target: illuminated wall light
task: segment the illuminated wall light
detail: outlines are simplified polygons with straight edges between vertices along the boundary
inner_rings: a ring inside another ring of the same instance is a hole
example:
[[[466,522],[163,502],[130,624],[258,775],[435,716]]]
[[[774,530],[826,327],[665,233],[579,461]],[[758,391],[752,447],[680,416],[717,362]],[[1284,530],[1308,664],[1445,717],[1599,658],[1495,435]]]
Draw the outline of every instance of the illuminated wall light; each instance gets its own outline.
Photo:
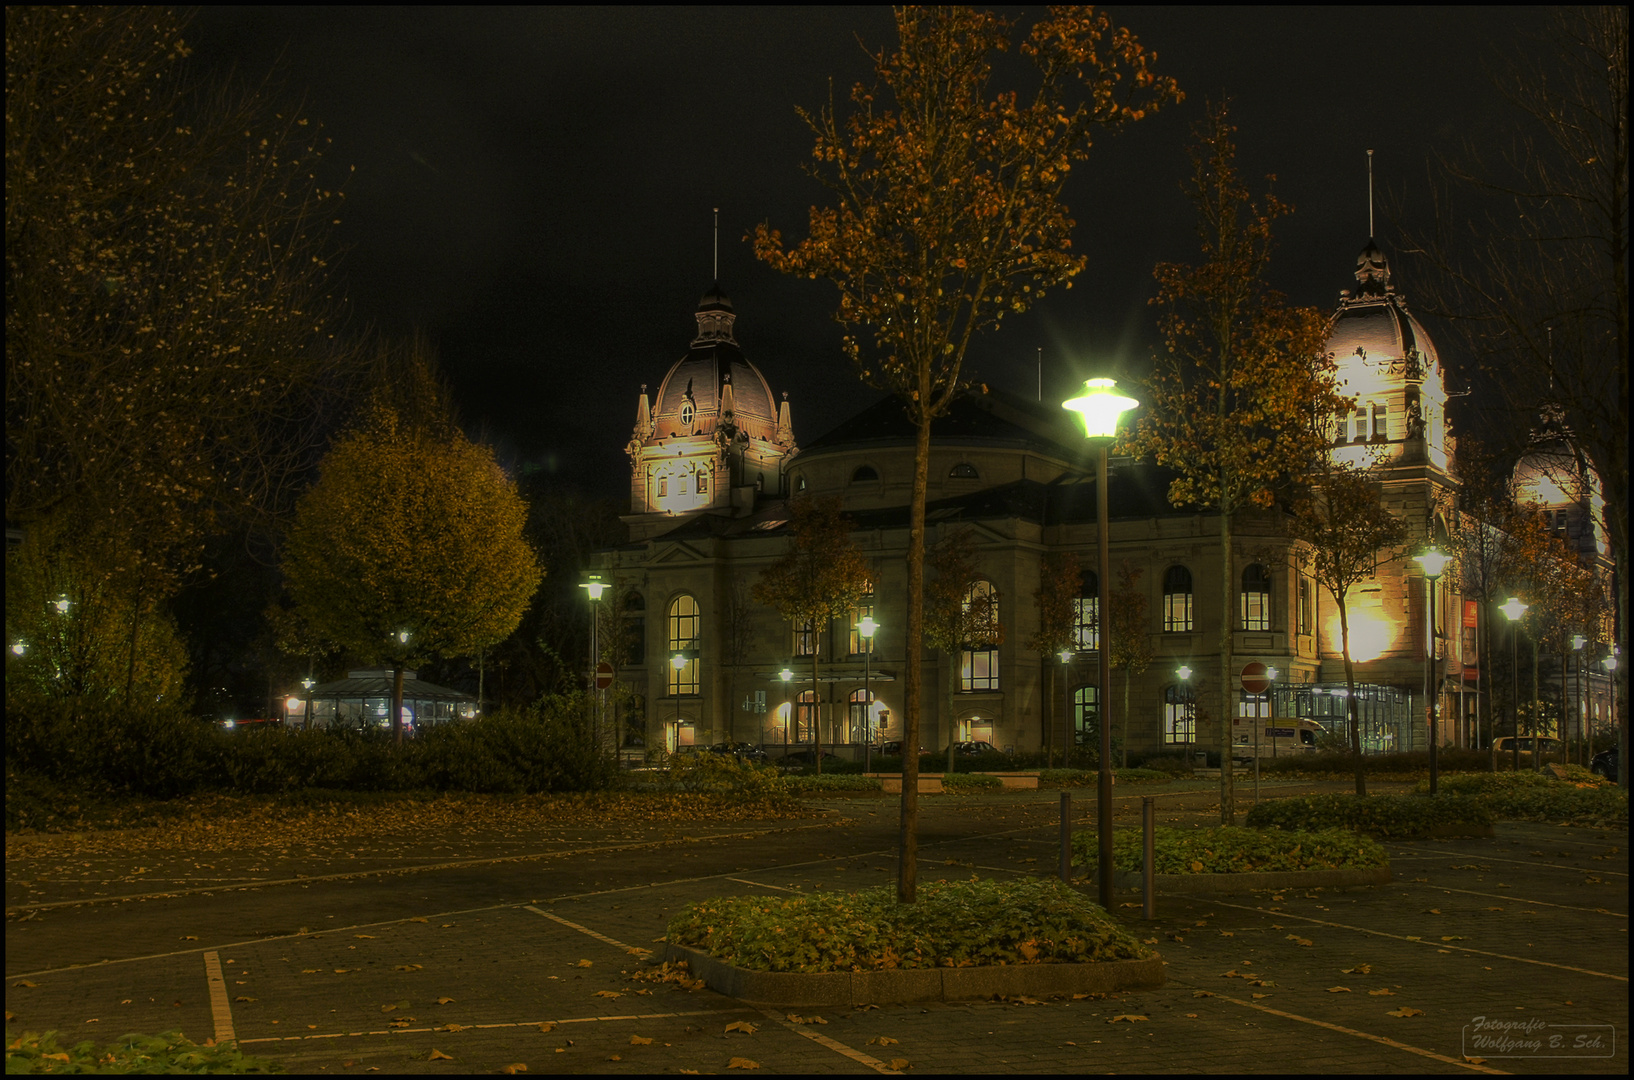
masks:
[[[1367,662],[1378,658],[1391,648],[1397,635],[1394,623],[1383,615],[1376,604],[1353,604],[1348,609],[1349,636],[1351,660],[1358,662]],[[1338,613],[1334,613],[1329,619],[1326,628],[1329,645],[1335,653],[1339,652],[1343,641]]]

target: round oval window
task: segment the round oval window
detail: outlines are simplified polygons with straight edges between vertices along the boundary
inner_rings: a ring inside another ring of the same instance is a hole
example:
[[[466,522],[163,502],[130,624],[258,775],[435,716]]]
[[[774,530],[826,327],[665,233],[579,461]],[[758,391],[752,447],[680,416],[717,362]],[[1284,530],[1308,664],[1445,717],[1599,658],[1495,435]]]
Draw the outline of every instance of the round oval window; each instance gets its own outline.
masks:
[[[686,403],[681,406],[680,418],[683,425],[691,426],[694,416],[694,406],[690,403]]]

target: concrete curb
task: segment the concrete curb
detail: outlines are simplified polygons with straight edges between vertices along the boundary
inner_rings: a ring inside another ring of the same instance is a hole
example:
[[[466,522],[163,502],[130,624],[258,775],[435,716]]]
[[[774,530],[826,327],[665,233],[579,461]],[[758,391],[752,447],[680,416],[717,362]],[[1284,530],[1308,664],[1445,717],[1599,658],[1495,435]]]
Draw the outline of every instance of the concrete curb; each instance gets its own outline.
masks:
[[[1182,893],[1247,891],[1251,890],[1367,886],[1388,884],[1392,879],[1390,867],[1385,868],[1235,873],[1163,874],[1154,875],[1154,886],[1159,895],[1167,892]],[[1119,872],[1114,875],[1114,888],[1124,891],[1140,891],[1142,883],[1140,872]]]
[[[686,960],[694,976],[701,977],[709,988],[733,998],[756,1003],[808,1007],[986,999],[996,996],[1047,996],[1077,993],[1105,993],[1161,987],[1165,981],[1162,958],[1075,964],[1038,964],[805,974],[755,971],[731,965],[694,949],[666,943],[663,959],[672,962]]]

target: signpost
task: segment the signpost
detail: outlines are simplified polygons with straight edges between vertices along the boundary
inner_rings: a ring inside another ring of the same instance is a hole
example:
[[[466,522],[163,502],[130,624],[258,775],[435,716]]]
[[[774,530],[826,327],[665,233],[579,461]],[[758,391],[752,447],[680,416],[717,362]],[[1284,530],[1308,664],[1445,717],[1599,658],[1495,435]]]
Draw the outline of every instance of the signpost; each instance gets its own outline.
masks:
[[[597,665],[595,676],[595,686],[597,690],[604,691],[611,686],[614,676],[614,670],[610,663],[603,661]]]

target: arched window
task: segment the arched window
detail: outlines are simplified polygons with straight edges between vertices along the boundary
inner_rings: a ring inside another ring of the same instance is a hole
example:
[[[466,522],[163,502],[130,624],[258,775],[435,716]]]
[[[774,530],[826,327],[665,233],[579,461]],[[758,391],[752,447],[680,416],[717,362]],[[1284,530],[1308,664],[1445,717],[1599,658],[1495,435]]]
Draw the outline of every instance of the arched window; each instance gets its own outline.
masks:
[[[949,473],[949,477],[955,479],[979,479],[979,472],[974,466],[968,463],[962,462],[953,466]]]
[[[963,606],[970,632],[961,659],[961,691],[993,691],[999,689],[999,674],[997,642],[999,638],[999,594],[991,582],[978,579],[967,588]]]
[[[1192,575],[1184,566],[1172,566],[1165,572],[1163,603],[1163,629],[1168,632],[1190,632],[1193,628]]]
[[[693,403],[687,401],[682,404],[680,410],[680,422],[684,428],[690,430],[695,418],[695,409]]]
[[[665,662],[669,695],[690,694],[699,694],[700,682],[698,648],[700,643],[701,613],[697,602],[689,595],[682,594],[672,601],[668,610],[668,649]],[[685,664],[677,670],[671,659],[678,654],[684,656]]]
[[[1265,566],[1256,563],[1249,566],[1242,572],[1240,600],[1241,629],[1248,631],[1263,631],[1271,629],[1271,580],[1269,572]]]
[[[1099,610],[1098,577],[1094,571],[1083,571],[1080,595],[1075,603],[1074,647],[1081,652],[1099,650]]]
[[[861,465],[853,473],[851,479],[851,483],[858,483],[872,481],[876,481],[880,479],[879,475],[876,469],[869,465]]]
[[[1166,744],[1180,744],[1196,742],[1195,723],[1195,696],[1190,684],[1169,685],[1165,690],[1163,739]]]
[[[1074,691],[1073,702],[1074,744],[1079,747],[1090,747],[1098,750],[1099,742],[1099,688],[1095,686],[1081,686]]]
[[[812,690],[801,691],[797,698],[794,741],[802,743],[814,742],[817,738],[817,728],[816,724],[817,714],[816,693]]]
[[[804,476],[800,475],[795,478],[795,490],[798,492],[804,492],[807,488],[807,483]]]
[[[623,605],[623,643],[626,663],[633,665],[645,664],[645,602],[641,593],[633,590],[625,594]]]
[[[850,742],[867,741],[876,734],[870,729],[870,720],[872,711],[869,707],[877,696],[869,690],[859,689],[850,694],[850,706],[849,710],[850,730],[844,741]]]

